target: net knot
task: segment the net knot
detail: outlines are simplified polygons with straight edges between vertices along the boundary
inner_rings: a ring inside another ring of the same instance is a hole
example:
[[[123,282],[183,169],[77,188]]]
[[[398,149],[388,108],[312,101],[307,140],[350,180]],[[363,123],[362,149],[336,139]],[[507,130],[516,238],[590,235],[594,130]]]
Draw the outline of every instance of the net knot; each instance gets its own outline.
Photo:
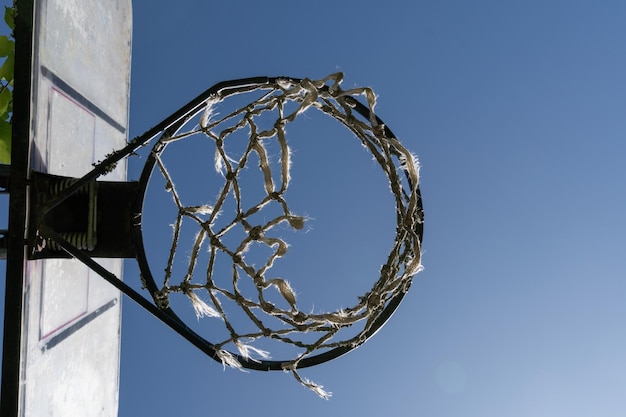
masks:
[[[258,240],[262,238],[263,236],[263,228],[260,226],[256,226],[249,230],[249,237],[253,240]]]
[[[162,309],[165,309],[169,307],[169,292],[165,291],[155,291],[154,297],[156,302],[157,306]]]
[[[307,319],[307,315],[300,311],[298,311],[293,317],[294,322],[295,322],[298,324],[303,324],[305,323]]]

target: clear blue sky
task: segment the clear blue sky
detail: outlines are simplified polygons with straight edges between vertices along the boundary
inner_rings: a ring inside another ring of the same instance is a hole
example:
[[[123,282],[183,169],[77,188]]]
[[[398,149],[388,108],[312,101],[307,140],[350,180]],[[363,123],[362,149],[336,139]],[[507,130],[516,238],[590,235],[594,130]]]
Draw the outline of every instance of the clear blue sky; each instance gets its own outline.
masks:
[[[138,135],[209,86],[223,80],[259,75],[285,75],[316,78],[338,71],[346,73],[346,85],[369,85],[379,94],[378,113],[420,160],[426,223],[422,272],[391,321],[368,343],[346,356],[302,373],[334,392],[330,401],[323,401],[285,375],[225,370],[128,300],[123,303],[120,417],[233,415],[495,417],[620,417],[626,415],[626,242],[626,3],[621,1],[531,0],[520,2],[495,0],[387,1],[177,1],[135,0],[130,115],[131,136]],[[345,282],[367,275],[368,252],[382,246],[376,230],[386,212],[364,178],[352,169],[352,159],[365,157],[359,148],[344,157],[345,171],[335,170],[349,190],[372,196],[370,204],[339,211],[359,213],[361,220],[352,231],[337,230],[338,251],[346,252],[348,266],[312,252],[311,259],[338,275],[318,285],[316,297],[345,288]],[[323,193],[328,171],[323,154],[295,152],[295,157],[315,168],[304,185]],[[137,178],[141,161],[133,159],[128,176]],[[317,240],[326,226],[317,223],[309,234]],[[345,236],[357,236],[358,249],[342,243]],[[124,280],[136,280],[136,270],[129,264]]]

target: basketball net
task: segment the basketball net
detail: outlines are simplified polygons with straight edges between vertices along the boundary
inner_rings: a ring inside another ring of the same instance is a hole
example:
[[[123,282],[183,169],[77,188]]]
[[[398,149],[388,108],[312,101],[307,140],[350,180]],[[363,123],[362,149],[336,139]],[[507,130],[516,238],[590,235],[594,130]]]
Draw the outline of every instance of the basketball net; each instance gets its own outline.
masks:
[[[191,302],[198,318],[207,317],[221,321],[229,336],[214,344],[223,365],[241,369],[241,364],[230,351],[237,351],[246,359],[266,359],[271,354],[255,344],[265,337],[288,345],[300,352],[282,364],[284,370],[291,373],[302,384],[324,398],[331,396],[322,386],[302,377],[297,370],[301,361],[315,353],[340,347],[353,348],[361,344],[378,329],[377,319],[391,300],[407,291],[415,274],[421,270],[421,231],[423,215],[419,190],[419,166],[417,160],[374,115],[375,96],[371,88],[341,89],[342,73],[337,73],[318,81],[281,79],[274,84],[259,86],[242,86],[240,93],[259,91],[256,100],[218,118],[214,107],[223,99],[217,95],[210,99],[198,123],[188,130],[182,130],[160,140],[163,150],[168,144],[198,135],[213,142],[215,147],[214,165],[225,181],[214,202],[204,205],[186,205],[176,187],[160,151],[156,152],[157,164],[178,213],[173,223],[173,237],[160,289],[153,295],[160,308],[169,307],[172,293],[183,293]],[[308,218],[290,210],[285,197],[290,181],[290,148],[286,136],[287,126],[306,111],[319,111],[333,118],[349,129],[379,164],[387,178],[394,198],[397,218],[397,233],[386,262],[381,266],[379,277],[355,305],[330,312],[307,312],[299,307],[296,292],[287,279],[272,275],[272,265],[288,252],[288,242],[272,233],[278,227],[302,230]],[[263,179],[264,196],[253,205],[244,206],[240,174],[251,165],[251,160],[257,162]],[[224,303],[235,304],[251,322],[253,330],[240,331],[227,312]],[[234,133],[248,130],[249,140],[245,151],[236,157],[229,153],[229,139]],[[197,229],[191,249],[180,250],[182,225],[191,221]],[[262,244],[270,254],[263,264],[248,262],[247,253]],[[252,216],[270,204],[280,208],[278,214],[260,224]],[[174,262],[182,251],[186,260],[186,272],[182,278],[175,279]],[[230,276],[226,280],[216,274],[216,264],[225,257],[230,264]],[[356,104],[354,96],[362,96],[369,111],[369,119],[354,112]],[[235,228],[244,230],[243,238],[235,246],[225,238]],[[225,213],[224,206],[228,200],[235,201],[236,210]],[[268,144],[279,150],[279,158],[270,157]],[[244,282],[249,287],[252,282],[255,290],[250,293],[240,290]],[[342,329],[352,328],[348,336],[342,337]],[[260,128],[258,119],[267,125],[271,128]],[[218,216],[222,216],[219,227],[216,223]]]

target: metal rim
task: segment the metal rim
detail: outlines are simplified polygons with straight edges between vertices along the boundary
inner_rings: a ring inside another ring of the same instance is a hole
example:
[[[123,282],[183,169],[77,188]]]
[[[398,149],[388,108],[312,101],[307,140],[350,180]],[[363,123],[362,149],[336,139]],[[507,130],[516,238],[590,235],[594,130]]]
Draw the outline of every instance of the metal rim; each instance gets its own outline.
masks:
[[[303,79],[287,77],[255,77],[222,82],[214,85],[146,134],[153,132],[162,132],[145,163],[139,180],[139,191],[133,205],[134,213],[142,213],[145,195],[156,163],[155,155],[161,153],[167,145],[160,140],[175,133],[190,119],[203,110],[206,102],[210,97],[219,94],[224,99],[235,90],[249,85],[255,89],[263,85],[273,85],[279,80],[284,80],[298,84]],[[147,260],[144,248],[141,221],[137,221],[132,227],[131,235],[136,249],[136,257],[143,282],[153,299],[158,289]],[[167,307],[162,310],[175,321],[184,327],[189,340],[193,340],[195,345],[216,361],[221,362],[214,344],[209,341],[187,326],[171,308]],[[405,292],[400,292],[389,300],[384,308],[375,319],[371,328],[364,333],[364,342],[373,336],[389,319],[398,307],[404,297]],[[317,365],[331,360],[343,355],[361,345],[349,346],[337,347],[321,353],[303,358],[298,364],[299,369]],[[236,353],[230,352],[239,362],[243,368],[255,370],[284,370],[283,365],[292,360],[262,360],[246,358]],[[373,116],[379,124],[384,126],[386,136],[396,138],[393,133],[378,116],[371,114],[370,109],[354,97],[354,110],[367,120]],[[419,223],[416,232],[420,245],[423,238],[423,223]],[[419,209],[423,217],[423,210],[419,184],[416,190]],[[325,85],[324,90],[329,89]]]

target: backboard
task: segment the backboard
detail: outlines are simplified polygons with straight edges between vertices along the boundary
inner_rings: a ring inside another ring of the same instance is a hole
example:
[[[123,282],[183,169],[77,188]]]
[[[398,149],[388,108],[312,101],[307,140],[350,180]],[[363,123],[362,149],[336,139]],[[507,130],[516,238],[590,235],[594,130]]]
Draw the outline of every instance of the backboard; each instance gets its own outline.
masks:
[[[127,138],[132,13],[131,0],[111,0],[104,2],[81,0],[25,0],[17,2],[18,16],[16,35],[16,72],[30,66],[31,79],[16,79],[14,118],[14,130],[27,132],[28,141],[13,140],[11,183],[11,211],[9,239],[26,230],[28,199],[26,191],[20,198],[20,177],[33,170],[64,176],[80,177],[92,169],[92,165],[108,153],[125,145]],[[121,300],[119,292],[83,264],[71,259],[29,260],[24,248],[9,243],[7,266],[7,305],[11,296],[9,281],[22,280],[23,302],[19,359],[19,394],[16,399],[9,399],[7,351],[3,362],[3,413],[10,409],[15,416],[116,416],[118,406]],[[100,259],[99,263],[121,277],[122,259]],[[126,164],[122,162],[105,178],[109,180],[126,180]],[[19,224],[20,203],[24,209],[21,231],[15,231]],[[20,266],[16,259],[21,254],[23,276],[17,276]],[[29,102],[20,101],[17,94],[30,96]],[[7,348],[7,325],[5,321],[5,352]],[[31,57],[27,57],[29,43],[32,49]],[[6,321],[12,316],[7,306]],[[17,403],[11,407],[4,402]]]

